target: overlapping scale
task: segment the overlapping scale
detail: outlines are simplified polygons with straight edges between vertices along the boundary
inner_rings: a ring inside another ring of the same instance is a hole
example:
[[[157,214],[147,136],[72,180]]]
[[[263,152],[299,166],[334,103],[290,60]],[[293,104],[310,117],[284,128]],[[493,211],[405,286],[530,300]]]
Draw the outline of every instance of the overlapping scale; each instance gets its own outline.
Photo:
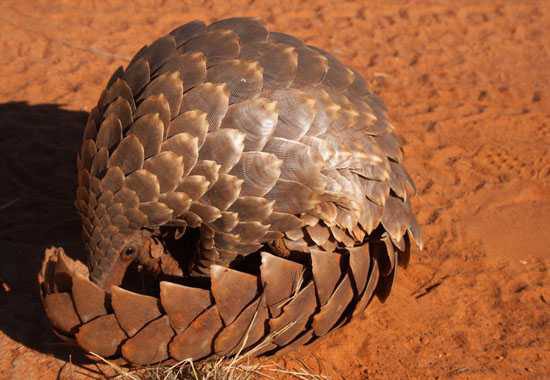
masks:
[[[257,326],[261,326],[264,324],[267,314],[265,311],[265,306],[261,304],[262,299],[258,298],[244,309],[237,318],[217,335],[214,342],[214,350],[217,354],[224,355],[228,355],[240,348],[238,346],[241,341],[243,341],[243,337],[247,337],[246,342],[241,343],[241,347],[244,348],[255,343],[263,335],[263,331],[260,331],[260,336],[251,337],[250,335],[247,336],[247,331],[251,328],[253,323]]]
[[[348,274],[340,283],[326,304],[322,306],[320,312],[313,317],[312,328],[317,336],[322,336],[329,332],[342,315],[345,309],[351,301],[353,296],[353,292]]]
[[[295,141],[299,141],[302,137],[306,135],[309,130],[317,112],[317,104],[315,100],[305,92],[297,89],[275,90],[271,95],[272,99],[277,102],[278,118],[278,123],[273,134],[274,137],[279,137]]]
[[[152,115],[157,114],[162,122],[164,129],[163,137],[166,138],[166,130],[169,124],[172,117],[169,103],[164,93],[161,93],[157,95],[152,95],[144,99],[138,106],[136,112],[135,118],[137,119],[148,114]]]
[[[231,232],[239,222],[239,214],[235,212],[227,211],[222,211],[221,216],[212,223],[210,225],[213,229],[219,232]]]
[[[214,132],[208,133],[205,141],[199,153],[200,160],[207,160],[217,162],[220,166],[220,173],[228,173],[240,160],[244,147],[244,141],[245,135],[241,132],[234,129],[224,128]]]
[[[382,252],[383,258],[379,260],[381,272],[381,276],[387,276],[394,271],[397,263],[397,253],[395,248],[393,245],[392,241],[386,232],[382,234],[381,239],[383,243],[384,247],[380,247]]]
[[[368,278],[370,266],[371,266],[370,261],[371,263],[369,248],[368,244],[364,244],[361,246],[352,248],[348,248],[349,256],[349,263],[351,271],[353,283],[356,291],[358,294],[362,294],[366,286]]]
[[[386,276],[380,275],[379,281],[375,290],[375,293],[381,302],[385,302],[389,296],[392,288],[395,282],[397,273],[397,267],[395,267],[393,271],[392,271]],[[393,252],[394,257],[393,261],[396,262],[398,261],[397,255],[397,251]]]
[[[174,54],[176,53],[176,39],[171,35],[167,35],[158,39],[148,46],[142,52],[140,58],[145,59],[149,62],[151,73],[155,71],[167,60]]]
[[[211,205],[221,210],[225,210],[231,206],[238,198],[242,187],[243,180],[235,176],[225,174],[221,174],[216,182],[201,199],[206,200]]]
[[[390,174],[389,185],[394,192],[401,198],[405,200],[409,197],[415,194],[416,190],[415,186],[412,180],[408,174],[404,169],[402,165],[394,162],[390,162],[391,171]]]
[[[133,134],[126,136],[116,148],[110,157],[108,165],[109,168],[117,166],[122,170],[124,174],[127,174],[142,168],[145,155],[144,148],[139,138],[136,135]]]
[[[167,316],[163,316],[158,319],[153,321],[146,326],[134,336],[129,339],[122,345],[121,350],[122,356],[130,362],[140,365],[146,365],[160,362],[169,358],[168,349],[168,344],[174,335],[174,331],[172,330]]]
[[[106,295],[105,291],[83,276],[79,275],[72,276],[72,296],[76,310],[82,322],[85,323],[90,321],[99,316],[105,315],[107,314],[106,303]],[[67,320],[71,320],[68,317]]]
[[[209,126],[206,118],[207,114],[198,110],[191,111],[188,111],[181,114],[171,121],[168,128],[166,136],[167,139],[181,133],[186,133],[193,137],[197,138],[197,156],[198,154],[198,148],[200,148],[204,142]]]
[[[179,71],[162,74],[149,83],[144,89],[140,99],[145,99],[151,96],[163,94],[168,102],[170,109],[170,113],[173,117],[179,114],[183,96],[183,83],[180,77]]]
[[[207,73],[206,62],[206,58],[204,54],[200,52],[192,52],[184,54],[177,54],[173,56],[161,66],[157,73],[159,75],[179,72],[179,76],[183,83],[183,90],[184,92],[192,88],[205,81]]]
[[[199,34],[178,48],[184,52],[192,52],[199,51],[203,53],[207,58],[208,65],[210,66],[218,62],[239,57],[239,55],[241,48],[238,35],[231,30],[223,29],[218,30],[214,30]]]
[[[206,119],[209,125],[209,131],[215,131],[219,128],[224,117],[228,109],[229,103],[229,87],[224,84],[216,84],[207,82],[197,86],[185,93],[182,100],[180,112],[182,113],[188,111],[201,111],[207,114]]]
[[[77,343],[87,352],[93,352],[104,357],[110,357],[114,355],[118,352],[120,345],[127,337],[123,330],[120,327],[113,313],[97,318],[81,326],[75,335]]]
[[[125,181],[125,184],[128,189],[135,192],[139,198],[140,202],[147,202],[154,201],[158,200],[160,193],[160,186],[158,177],[149,171],[144,169],[141,169],[134,172],[127,177]]]
[[[274,202],[261,197],[251,196],[241,196],[233,202],[229,210],[236,212],[240,221],[267,221],[273,211]]]
[[[373,296],[379,281],[380,275],[378,263],[376,257],[372,257],[372,262],[368,280],[367,281],[366,287],[363,293],[359,295],[359,299],[353,312],[353,317],[360,315],[365,309]]]
[[[198,159],[199,150],[198,145],[198,138],[186,132],[181,132],[169,138],[161,144],[161,152],[172,152],[178,156],[178,159],[181,159],[181,166],[183,170],[182,175],[176,178],[172,178],[172,180],[179,180],[189,173],[194,169]]]
[[[303,221],[298,218],[294,215],[288,213],[282,212],[273,212],[269,217],[268,221],[271,226],[271,230],[280,231],[282,232],[300,228],[304,225]]]
[[[199,216],[204,223],[210,223],[221,217],[221,210],[216,207],[207,204],[202,202],[193,202],[190,208],[190,212],[191,212]]]
[[[129,336],[134,336],[145,324],[161,316],[161,312],[158,303],[158,299],[125,290],[119,287],[115,286],[111,288],[112,306],[117,320],[120,325]]]
[[[161,202],[155,201],[141,203],[139,207],[139,211],[146,216],[148,222],[153,226],[157,226],[162,225],[170,221],[174,214],[174,210],[170,208],[165,204]]]
[[[323,81],[323,85],[327,86],[331,91],[338,93],[342,92],[350,86],[354,82],[355,76],[352,70],[346,67],[341,63],[333,56],[325,51],[316,47],[308,46],[312,49],[317,51],[323,55],[328,61],[329,68],[325,76]]]
[[[325,225],[317,224],[313,226],[307,226],[305,229],[307,232],[309,238],[319,247],[323,247],[330,237],[330,230]]]
[[[209,25],[207,29],[210,31],[215,30],[230,30],[237,34],[241,44],[245,44],[253,42],[258,42],[265,41],[268,37],[269,33],[268,31],[261,21],[255,18],[241,17],[237,17],[233,18],[230,18],[217,21]]]
[[[185,359],[198,360],[210,355],[213,351],[212,347],[214,338],[219,332],[223,325],[220,316],[216,307],[212,306],[192,321],[188,328],[176,335],[169,345],[169,351],[171,356],[178,360],[187,360]]]
[[[239,130],[245,134],[244,151],[261,151],[264,147],[268,140],[273,134],[278,121],[277,102],[264,98],[260,97],[243,101],[229,106],[227,113],[222,123],[222,128],[229,128]]]
[[[183,156],[182,156],[170,151],[166,151],[159,154],[148,159],[144,162],[144,170],[150,173],[157,178],[159,185],[159,193],[166,193],[175,189],[180,182],[184,172]]]
[[[79,158],[82,164],[82,168],[89,170],[91,167],[92,161],[97,151],[97,145],[93,139],[85,139],[82,144],[79,156]]]
[[[241,222],[233,228],[232,233],[237,234],[239,237],[240,242],[246,245],[249,243],[258,243],[262,241],[264,236],[268,231],[270,226],[257,221],[249,221],[247,222]]]
[[[164,281],[160,283],[160,297],[163,309],[165,310],[170,318],[171,326],[178,332],[184,331],[194,319],[211,305],[210,292],[206,290],[180,285]]]
[[[381,134],[373,137],[380,148],[386,153],[388,157],[400,163],[403,159],[403,152],[400,144],[396,136],[391,132],[386,132],[388,133]]]
[[[123,130],[126,130],[133,121],[134,117],[134,113],[128,101],[121,97],[119,97],[107,107],[104,116],[105,120],[112,116],[118,118],[121,124]]]
[[[326,252],[318,250],[311,250],[311,256],[312,270],[315,281],[317,295],[319,303],[321,306],[326,304],[333,292],[341,276],[340,263],[341,258],[340,254],[333,252]]]
[[[191,172],[191,176],[201,176],[205,178],[208,182],[208,188],[214,185],[219,178],[221,165],[213,160],[200,160],[195,166]],[[186,179],[190,177],[186,177]]]
[[[150,66],[148,61],[144,59],[138,59],[135,61],[130,63],[123,77],[126,83],[127,83],[133,94],[139,94],[145,86],[149,83],[151,71]]]
[[[98,178],[102,178],[106,171],[108,162],[109,156],[107,148],[104,147],[99,149],[99,150],[94,157],[90,170],[90,174]]]
[[[98,129],[98,121],[97,121],[99,114],[97,107],[94,107],[90,112],[86,124],[83,135],[83,140],[90,139],[95,139]]]
[[[99,102],[98,106],[103,109],[118,98],[120,97],[126,100],[134,111],[136,108],[134,97],[134,93],[125,80],[119,77],[103,94]]]
[[[278,137],[274,137],[268,143],[263,151],[273,154],[282,160],[281,173],[281,178],[286,180],[298,182],[317,192],[321,192],[324,190],[325,182],[321,174],[322,164],[320,157],[316,157],[313,151],[306,145],[296,141]]]
[[[211,67],[208,69],[207,80],[213,83],[221,83],[227,85],[230,93],[229,104],[236,103],[259,95],[263,87],[263,70],[259,63],[254,61],[232,60],[228,60]]]
[[[305,210],[310,210],[314,208],[318,202],[313,191],[308,187],[298,182],[289,180],[279,179],[275,185],[265,196],[267,199],[275,201],[274,209],[279,212],[290,214],[297,214]]]
[[[261,274],[261,278],[267,305],[270,310],[270,314],[275,317],[280,315],[283,302],[288,300],[295,292],[298,292],[304,269],[303,265],[289,260],[283,259],[266,252],[262,252]]]
[[[176,44],[178,47],[182,45],[188,41],[195,36],[205,31],[206,25],[202,21],[194,20],[179,27],[173,30],[169,34],[175,38]]]
[[[258,61],[263,68],[264,86],[270,88],[285,88],[290,86],[296,75],[298,60],[298,56],[294,47],[288,45],[271,42],[253,42],[242,46],[240,57],[247,60]]]
[[[43,302],[45,311],[49,319],[54,327],[65,333],[69,333],[80,324],[80,320],[76,312],[70,293],[59,292],[61,293],[53,293],[45,296]]]
[[[410,210],[407,205],[400,199],[396,197],[390,196],[387,200],[384,208],[381,222],[385,229],[389,234],[391,238],[397,241],[401,239],[409,226],[412,218]]]
[[[237,163],[232,169],[230,173],[238,178],[242,178],[243,182],[240,193],[244,196],[263,196],[267,193],[274,187],[281,175],[281,168],[283,161],[273,154],[262,152],[244,152]]]
[[[210,267],[210,274],[212,281],[212,286],[211,291],[217,305],[221,317],[226,325],[231,323],[244,308],[249,303],[255,298],[258,292],[258,286],[256,277],[245,273],[215,265]]]
[[[269,322],[270,329],[275,333],[280,332],[273,341],[280,347],[283,347],[294,339],[298,335],[303,332],[307,324],[317,307],[317,303],[314,284],[311,282],[291,299],[289,303],[284,306],[282,314],[276,317],[272,318]]]
[[[191,208],[192,200],[187,192],[173,191],[172,192],[168,192],[159,196],[159,201],[168,207],[172,212],[172,217],[178,217]]]

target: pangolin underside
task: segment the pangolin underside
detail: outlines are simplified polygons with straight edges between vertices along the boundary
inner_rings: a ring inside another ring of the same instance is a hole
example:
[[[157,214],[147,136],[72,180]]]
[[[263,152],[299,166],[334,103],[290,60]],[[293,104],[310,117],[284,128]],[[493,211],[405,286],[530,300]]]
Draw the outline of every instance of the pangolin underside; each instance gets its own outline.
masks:
[[[113,75],[88,119],[78,160],[78,186],[75,203],[81,215],[83,236],[89,259],[88,267],[65,256],[61,248],[48,249],[39,278],[45,309],[57,334],[75,340],[83,349],[108,357],[123,356],[130,364],[149,364],[171,359],[202,359],[214,355],[232,355],[238,352],[271,353],[290,345],[309,343],[362,313],[374,294],[385,300],[394,281],[397,264],[407,265],[412,238],[421,246],[420,230],[408,203],[416,188],[402,165],[402,148],[380,100],[368,90],[360,74],[339,62],[334,56],[284,33],[269,32],[261,22],[247,18],[232,18],[206,25],[198,20],[183,25],[139,51],[124,70],[121,66]]]

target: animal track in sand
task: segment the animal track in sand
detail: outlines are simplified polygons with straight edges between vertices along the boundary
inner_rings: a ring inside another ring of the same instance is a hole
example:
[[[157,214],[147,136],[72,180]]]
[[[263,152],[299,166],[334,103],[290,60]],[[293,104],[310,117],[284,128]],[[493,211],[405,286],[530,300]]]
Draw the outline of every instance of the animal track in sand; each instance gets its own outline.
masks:
[[[542,149],[532,150],[525,146],[522,150],[516,148],[513,153],[509,148],[503,146],[489,145],[481,148],[474,158],[474,165],[478,167],[481,172],[497,178],[499,182],[504,183],[509,182],[515,179],[532,179],[539,178],[543,175],[548,172],[549,159]]]

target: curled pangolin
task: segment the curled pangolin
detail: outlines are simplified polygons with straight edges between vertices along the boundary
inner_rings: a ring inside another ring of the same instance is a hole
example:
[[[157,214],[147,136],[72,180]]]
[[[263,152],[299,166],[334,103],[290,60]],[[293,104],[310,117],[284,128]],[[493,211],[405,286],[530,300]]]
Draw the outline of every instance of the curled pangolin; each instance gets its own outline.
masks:
[[[88,267],[65,256],[61,249],[48,249],[39,278],[45,309],[57,334],[73,339],[84,349],[108,357],[122,356],[132,364],[149,364],[171,359],[197,359],[252,350],[254,354],[271,353],[289,345],[309,343],[363,312],[374,293],[385,299],[393,283],[397,264],[407,265],[412,238],[421,246],[420,230],[408,203],[416,188],[402,165],[402,149],[381,101],[366,88],[363,78],[326,52],[283,33],[269,32],[259,20],[233,17],[207,25],[197,21],[183,25],[139,51],[126,68],[115,71],[89,117],[78,157],[78,186],[75,203],[81,215],[83,238],[89,254]]]

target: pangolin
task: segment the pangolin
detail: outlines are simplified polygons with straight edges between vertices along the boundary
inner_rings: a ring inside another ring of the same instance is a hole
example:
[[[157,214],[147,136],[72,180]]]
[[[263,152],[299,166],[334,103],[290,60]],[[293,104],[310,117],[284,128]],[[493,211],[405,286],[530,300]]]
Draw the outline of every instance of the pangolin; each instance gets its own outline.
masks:
[[[39,277],[44,306],[56,332],[75,341],[85,350],[109,357],[123,356],[130,364],[149,364],[171,359],[200,359],[239,352],[271,353],[290,345],[309,343],[362,313],[374,294],[385,300],[394,281],[397,264],[408,264],[412,238],[421,247],[421,232],[409,205],[416,187],[402,165],[403,151],[381,100],[368,90],[362,76],[329,53],[284,33],[271,32],[256,18],[229,18],[206,25],[198,20],[185,24],[139,50],[126,67],[115,71],[87,121],[77,162],[78,184],[75,203],[82,219],[82,234],[89,258],[87,267],[65,256],[61,249],[49,248]],[[126,287],[132,272],[141,278],[142,286]],[[152,279],[152,285],[143,285],[146,278]]]

